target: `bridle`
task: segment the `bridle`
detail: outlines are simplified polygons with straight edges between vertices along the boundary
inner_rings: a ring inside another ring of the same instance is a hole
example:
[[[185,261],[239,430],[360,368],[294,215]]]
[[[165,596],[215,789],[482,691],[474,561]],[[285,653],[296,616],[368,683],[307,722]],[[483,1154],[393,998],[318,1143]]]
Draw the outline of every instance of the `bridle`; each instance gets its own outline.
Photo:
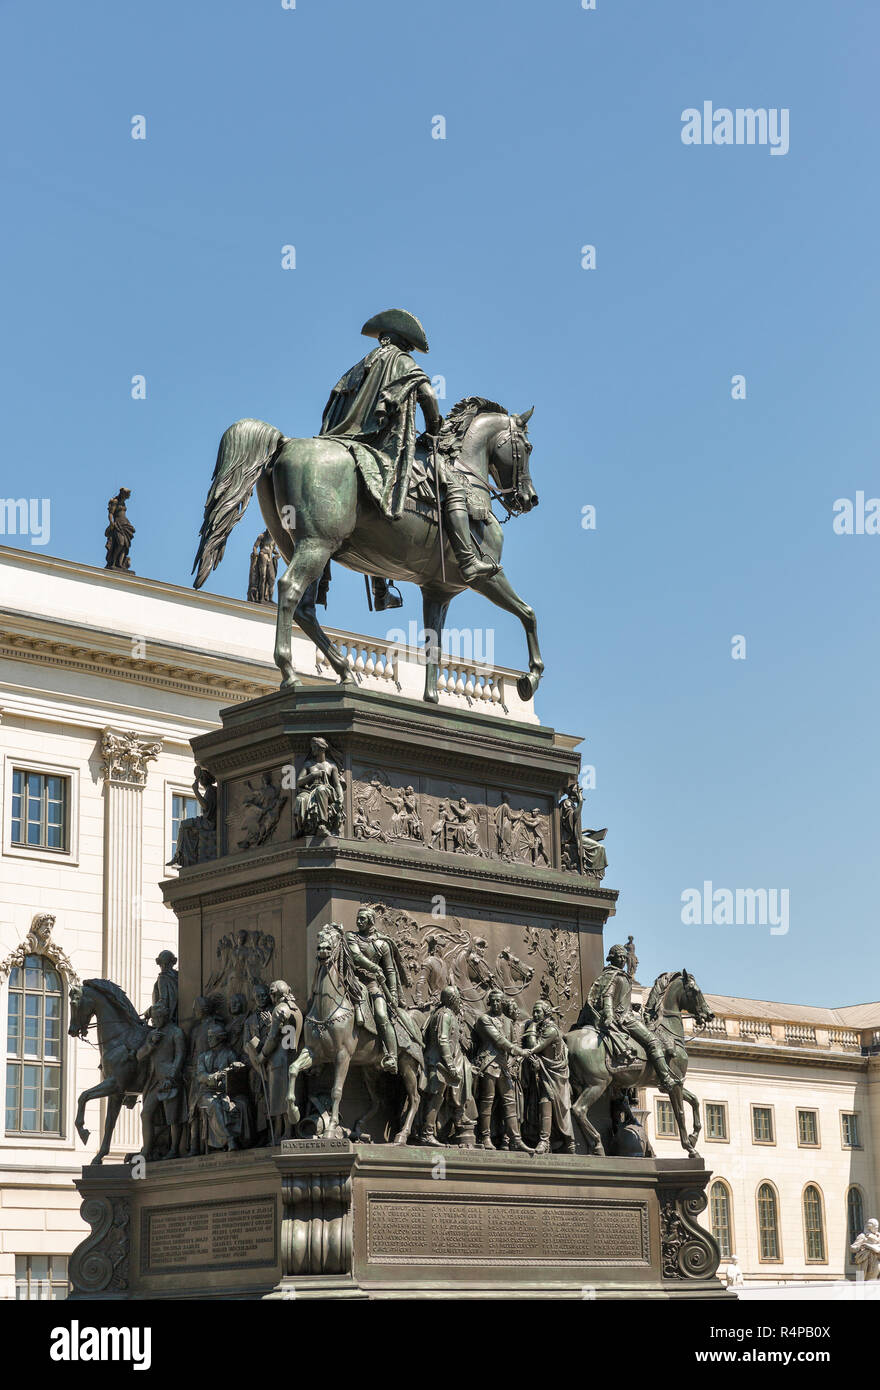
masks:
[[[514,432],[512,416],[508,416],[507,435],[510,446],[510,461],[513,477],[513,483],[506,488],[496,488],[478,476],[469,468],[458,460],[450,464],[454,469],[468,477],[470,484],[488,493],[491,498],[499,502],[507,513],[500,524],[505,524],[509,519],[522,513],[522,507],[514,502],[520,493],[525,458],[527,454],[518,448],[521,438],[518,431]],[[494,438],[488,451],[491,456],[506,431],[502,429]],[[436,445],[434,451],[435,471],[436,477]],[[514,503],[506,501],[510,497]]]

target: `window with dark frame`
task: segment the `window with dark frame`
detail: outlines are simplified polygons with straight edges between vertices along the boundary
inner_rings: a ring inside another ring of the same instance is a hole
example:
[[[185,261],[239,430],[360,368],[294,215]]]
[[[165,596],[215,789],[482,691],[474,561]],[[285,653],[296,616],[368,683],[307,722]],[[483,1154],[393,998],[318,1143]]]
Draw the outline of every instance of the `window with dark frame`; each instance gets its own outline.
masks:
[[[6,1135],[61,1135],[62,1053],[64,1000],[62,978],[50,961],[38,955],[28,955],[23,965],[13,967],[9,978],[7,1014],[6,1108]]]
[[[66,853],[69,849],[70,778],[63,775],[14,767],[12,772],[11,845],[17,847]]]

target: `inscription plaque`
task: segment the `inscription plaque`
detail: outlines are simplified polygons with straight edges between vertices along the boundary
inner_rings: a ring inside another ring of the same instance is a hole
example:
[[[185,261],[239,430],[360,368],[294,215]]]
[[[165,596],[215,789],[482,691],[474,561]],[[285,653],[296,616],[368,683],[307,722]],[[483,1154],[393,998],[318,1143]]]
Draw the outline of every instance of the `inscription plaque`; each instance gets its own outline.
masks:
[[[386,1264],[509,1265],[581,1265],[638,1266],[650,1264],[647,1202],[586,1199],[563,1202],[537,1198],[509,1200],[462,1196],[445,1198],[402,1193],[370,1193],[367,1205],[367,1248],[369,1261]]]
[[[228,1268],[251,1268],[278,1263],[276,1205],[273,1196],[240,1201],[194,1203],[183,1206],[146,1208],[142,1213],[141,1272],[145,1274],[204,1271]]]

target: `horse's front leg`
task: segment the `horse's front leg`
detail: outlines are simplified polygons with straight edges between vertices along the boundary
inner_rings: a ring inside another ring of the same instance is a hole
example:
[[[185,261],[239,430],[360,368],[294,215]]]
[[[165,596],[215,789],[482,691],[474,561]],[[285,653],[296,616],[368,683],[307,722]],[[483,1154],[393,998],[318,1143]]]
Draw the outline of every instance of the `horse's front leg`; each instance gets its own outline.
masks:
[[[438,672],[441,653],[441,636],[452,596],[442,590],[426,586],[422,588],[423,610],[423,628],[425,636],[424,656],[426,668],[424,701],[434,703],[438,703]]]
[[[514,590],[502,569],[493,576],[484,580],[476,581],[471,587],[501,608],[515,615],[520,620],[526,635],[528,653],[529,675],[520,677],[517,682],[517,690],[521,700],[528,701],[534,696],[544,671],[544,666],[539,647],[536,615],[533,609]]]
[[[337,1137],[337,1132],[339,1128],[339,1113],[344,1086],[351,1060],[351,1052],[344,1044],[340,1044],[337,1048],[334,1061],[334,1075],[331,1090],[331,1098],[330,1137]]]
[[[693,1121],[693,1128],[688,1138],[687,1146],[690,1152],[694,1153],[697,1140],[702,1128],[700,1107],[697,1096],[682,1086],[682,1092],[683,1100],[691,1106]]]
[[[288,1071],[287,1110],[290,1126],[298,1125],[300,1118],[300,1112],[297,1106],[295,1092],[297,1079],[300,1073],[310,1069],[314,1063],[314,1055],[308,1047],[304,1047],[290,1065]]]
[[[694,1154],[693,1144],[687,1132],[687,1128],[684,1109],[683,1088],[682,1083],[678,1081],[668,1087],[667,1094],[672,1105],[682,1147],[690,1154]]]
[[[114,1095],[117,1090],[116,1082],[111,1078],[107,1078],[95,1086],[81,1093],[78,1099],[78,1105],[75,1122],[75,1128],[82,1142],[86,1144],[90,1136],[90,1130],[85,1127],[84,1122],[86,1105],[93,1100],[101,1099]]]
[[[608,1079],[603,1079],[584,1089],[577,1098],[571,1108],[572,1114],[579,1124],[588,1148],[588,1153],[599,1156],[604,1156],[605,1152],[600,1133],[589,1120],[588,1113],[591,1107],[605,1092],[609,1083]]]
[[[418,1111],[421,1098],[418,1087],[418,1075],[416,1067],[410,1061],[408,1055],[404,1053],[401,1057],[401,1073],[406,1093],[406,1102],[404,1114],[400,1129],[394,1139],[394,1143],[400,1145],[407,1143]]]

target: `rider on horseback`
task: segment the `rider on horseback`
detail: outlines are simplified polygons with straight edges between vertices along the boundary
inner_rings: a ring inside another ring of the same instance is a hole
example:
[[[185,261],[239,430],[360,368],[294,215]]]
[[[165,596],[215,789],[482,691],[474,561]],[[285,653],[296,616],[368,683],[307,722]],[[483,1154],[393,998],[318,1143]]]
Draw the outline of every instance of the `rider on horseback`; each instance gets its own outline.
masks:
[[[350,961],[366,990],[376,1029],[382,1041],[384,1054],[382,1062],[382,1069],[395,1074],[398,1069],[398,1045],[393,1021],[389,1016],[389,1005],[396,1010],[400,1007],[400,984],[405,972],[396,943],[376,930],[374,909],[366,907],[359,910],[356,920],[357,931],[346,933],[346,945]]]
[[[423,412],[427,433],[436,439],[443,422],[429,378],[410,355],[412,351],[429,352],[424,330],[418,319],[404,310],[390,309],[374,316],[361,328],[362,335],[379,338],[379,345],[351,368],[336,384],[325,407],[320,434],[346,441],[368,483],[371,494],[384,513],[392,518],[400,516],[409,486],[417,438],[415,409],[417,401]],[[499,566],[477,557],[471,536],[464,475],[451,463],[435,454],[443,496],[444,519],[462,577],[467,583],[492,576]],[[372,577],[374,605],[377,611],[401,606],[401,596],[391,592],[386,578]]]
[[[624,1054],[624,1059],[612,1067],[613,1071],[626,1070],[636,1062],[637,1054],[630,1044],[630,1039],[634,1039],[641,1044],[654,1067],[660,1087],[666,1091],[677,1082],[668,1067],[661,1043],[635,1011],[631,1004],[632,982],[627,970],[628,958],[626,950],[622,945],[612,945],[606,957],[608,963],[590,987],[587,1000],[599,1027],[603,1030],[613,1047]]]

